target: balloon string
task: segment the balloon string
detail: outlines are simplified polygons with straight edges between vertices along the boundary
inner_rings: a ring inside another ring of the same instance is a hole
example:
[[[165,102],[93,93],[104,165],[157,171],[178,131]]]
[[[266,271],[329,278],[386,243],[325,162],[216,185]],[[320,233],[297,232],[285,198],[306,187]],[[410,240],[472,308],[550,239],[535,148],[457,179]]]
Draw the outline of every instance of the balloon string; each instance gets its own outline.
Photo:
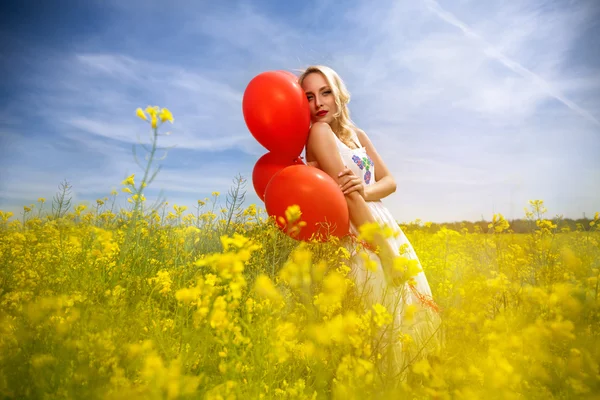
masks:
[[[377,249],[371,244],[364,240],[360,240],[355,234],[349,234],[350,237],[354,243],[358,243],[367,249],[371,251],[376,254],[377,254]]]
[[[440,308],[431,296],[420,293],[416,288],[413,282],[408,284],[413,293],[419,300],[422,304],[427,306],[437,313],[439,314],[440,312]]]

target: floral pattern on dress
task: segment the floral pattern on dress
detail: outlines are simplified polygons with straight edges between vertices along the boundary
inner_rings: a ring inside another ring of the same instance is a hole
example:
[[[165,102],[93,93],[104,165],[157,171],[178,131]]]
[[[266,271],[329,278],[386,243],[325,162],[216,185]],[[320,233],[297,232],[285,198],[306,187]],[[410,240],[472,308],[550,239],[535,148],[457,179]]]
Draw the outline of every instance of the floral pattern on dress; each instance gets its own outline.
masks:
[[[365,170],[364,179],[364,181],[368,184],[370,183],[372,175],[371,170],[371,168],[374,164],[372,160],[367,156],[363,156],[362,158],[356,155],[352,155],[352,159],[358,166],[361,170]]]

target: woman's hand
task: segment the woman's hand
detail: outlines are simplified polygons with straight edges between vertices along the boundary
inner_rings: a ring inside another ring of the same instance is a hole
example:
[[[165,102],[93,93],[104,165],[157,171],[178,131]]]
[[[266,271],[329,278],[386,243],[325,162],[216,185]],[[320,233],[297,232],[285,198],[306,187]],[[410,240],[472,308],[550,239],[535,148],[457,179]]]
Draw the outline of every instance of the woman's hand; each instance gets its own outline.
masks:
[[[346,195],[355,191],[359,193],[365,199],[365,188],[362,179],[354,174],[351,169],[346,167],[342,172],[340,172],[338,181],[340,185],[342,192]]]

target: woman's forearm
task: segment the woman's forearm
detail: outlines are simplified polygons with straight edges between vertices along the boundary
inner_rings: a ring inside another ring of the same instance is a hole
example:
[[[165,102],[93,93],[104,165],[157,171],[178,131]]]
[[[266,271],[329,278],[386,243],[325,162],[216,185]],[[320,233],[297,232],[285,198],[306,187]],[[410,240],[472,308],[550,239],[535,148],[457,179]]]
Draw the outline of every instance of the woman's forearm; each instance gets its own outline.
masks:
[[[353,225],[357,228],[366,223],[374,222],[375,220],[367,205],[365,201],[362,197],[358,192],[352,192],[345,196],[348,208],[350,219]]]
[[[396,191],[396,184],[394,180],[391,176],[386,176],[381,179],[373,184],[365,187],[365,201],[377,201],[382,199],[388,196]]]
[[[346,196],[351,223],[358,229],[362,225],[366,223],[371,223],[376,221],[367,205],[365,200],[361,195],[356,192],[352,192]],[[380,248],[380,257],[385,266],[389,268],[393,257],[394,252],[389,242],[379,233],[374,234],[374,245]]]

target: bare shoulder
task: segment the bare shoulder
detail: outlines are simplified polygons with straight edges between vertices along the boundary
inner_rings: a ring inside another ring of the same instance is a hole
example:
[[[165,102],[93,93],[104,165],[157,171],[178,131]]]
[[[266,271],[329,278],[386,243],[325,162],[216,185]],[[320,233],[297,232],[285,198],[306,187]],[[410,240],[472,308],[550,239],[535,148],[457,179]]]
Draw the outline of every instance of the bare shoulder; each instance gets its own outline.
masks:
[[[328,124],[324,122],[317,122],[313,124],[312,125],[310,129],[310,134],[311,134],[315,133],[319,135],[323,135],[334,134],[329,124]]]
[[[324,171],[333,178],[337,177],[339,172],[344,169],[344,164],[337,150],[337,145],[334,133],[329,124],[322,122],[312,124],[306,145],[306,153],[308,162],[316,161],[318,168]]]
[[[334,143],[335,139],[334,140],[335,134],[328,123],[322,122],[315,122],[311,127],[309,133],[308,139],[308,143],[317,143],[317,142],[322,144],[323,142],[330,143],[328,142]]]
[[[360,143],[364,146],[367,147],[372,147],[373,145],[366,132],[361,129],[358,128],[355,130]]]

